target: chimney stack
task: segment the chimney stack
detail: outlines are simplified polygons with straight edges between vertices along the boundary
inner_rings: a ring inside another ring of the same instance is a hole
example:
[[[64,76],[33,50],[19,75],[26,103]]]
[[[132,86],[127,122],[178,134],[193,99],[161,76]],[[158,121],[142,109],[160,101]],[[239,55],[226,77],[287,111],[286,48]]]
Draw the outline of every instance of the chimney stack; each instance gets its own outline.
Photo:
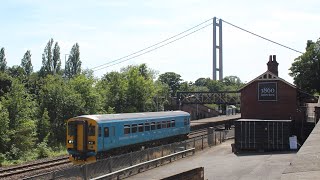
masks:
[[[269,71],[277,76],[278,76],[278,66],[279,64],[276,60],[276,55],[270,55],[269,58],[269,60],[267,64],[268,68],[268,72]]]

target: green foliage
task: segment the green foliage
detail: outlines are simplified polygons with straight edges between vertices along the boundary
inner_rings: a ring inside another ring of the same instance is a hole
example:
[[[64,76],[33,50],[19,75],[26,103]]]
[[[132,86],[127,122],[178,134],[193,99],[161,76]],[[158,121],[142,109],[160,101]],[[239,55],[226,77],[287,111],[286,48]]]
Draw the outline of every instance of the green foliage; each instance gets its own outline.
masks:
[[[8,74],[12,77],[16,79],[20,79],[18,80],[22,82],[26,79],[26,73],[24,69],[23,68],[23,67],[15,65],[16,66],[9,67],[7,70]]]
[[[42,65],[41,70],[40,70],[43,77],[49,74],[52,74],[53,66],[53,54],[52,50],[53,40],[52,37],[47,44],[44,50],[44,53],[42,55]]]
[[[7,64],[5,56],[5,50],[6,49],[2,48],[0,50],[0,72],[5,72],[6,68],[6,64]]]
[[[58,44],[58,42],[56,42],[53,50],[53,59],[52,68],[53,74],[55,74],[59,73],[59,72],[61,69],[61,65],[60,52],[60,48]]]
[[[36,128],[34,119],[36,114],[36,104],[28,93],[26,92],[23,84],[16,80],[14,80],[12,86],[11,90],[3,96],[1,100],[3,107],[7,109],[9,120],[9,124],[7,128],[7,133],[10,139],[6,145],[6,151],[10,150],[9,156],[16,159],[23,155],[24,153],[32,148],[35,142],[35,137],[36,131],[35,133]]]
[[[307,43],[306,52],[300,56],[295,59],[291,66],[289,75],[293,77],[294,79],[294,84],[305,91],[312,93],[320,92],[320,40],[319,38],[316,43],[310,40]]]
[[[24,55],[24,56],[21,61],[21,66],[24,70],[26,75],[29,76],[33,71],[33,67],[31,61],[31,53],[29,49]]]
[[[50,118],[51,130],[51,135],[50,139],[53,139],[51,143],[56,145],[60,143],[64,142],[66,129],[65,126],[65,120],[80,115],[84,105],[81,95],[74,91],[71,85],[64,81],[62,77],[49,75],[44,79],[44,83],[39,94],[40,101],[41,99],[40,106],[43,111],[45,108],[48,110],[48,114]]]
[[[50,131],[50,117],[49,117],[47,109],[45,107],[42,117],[38,120],[37,127],[38,137],[38,141],[41,142],[45,139],[44,138],[48,136]]]
[[[3,106],[0,101],[0,134],[0,153],[4,153],[10,148],[7,145],[10,140],[9,135],[9,115],[8,110],[4,107]],[[1,163],[1,159],[0,161]]]
[[[70,80],[69,85],[73,88],[76,93],[80,95],[84,105],[81,110],[79,114],[96,114],[97,112],[101,112],[103,111],[102,106],[102,100],[101,96],[96,90],[93,85],[96,83],[96,79],[95,81],[92,76],[88,78],[84,75],[80,75]]]
[[[48,136],[46,136],[41,143],[37,144],[37,150],[36,148],[37,154],[37,158],[44,158],[49,157],[52,151],[53,150],[49,147],[48,146]]]
[[[80,74],[81,72],[81,66],[82,62],[80,60],[80,52],[78,43],[76,43],[72,48],[70,52],[70,54],[65,66],[65,76],[69,78],[75,77],[75,76]]]
[[[0,97],[2,96],[6,93],[10,91],[12,84],[12,78],[6,73],[4,73],[0,72]]]
[[[167,84],[169,86],[171,94],[171,96],[175,96],[177,91],[178,91],[180,87],[180,83],[182,80],[180,75],[173,72],[166,72],[166,73],[159,75],[159,78],[157,79],[163,83]]]

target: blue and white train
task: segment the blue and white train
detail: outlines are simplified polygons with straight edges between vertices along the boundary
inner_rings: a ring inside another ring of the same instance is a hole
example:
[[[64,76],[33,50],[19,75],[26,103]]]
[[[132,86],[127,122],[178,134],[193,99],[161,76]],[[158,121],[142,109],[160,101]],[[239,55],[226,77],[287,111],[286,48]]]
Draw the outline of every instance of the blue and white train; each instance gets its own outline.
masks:
[[[182,111],[168,111],[166,112],[156,112],[134,113],[113,114],[95,115],[85,115],[72,118],[67,121],[67,150],[69,154],[69,159],[73,162],[78,164],[92,162],[96,161],[97,159],[107,157],[114,154],[132,150],[144,146],[152,146],[153,144],[161,142],[174,141],[178,139],[185,139],[190,131],[190,114]]]

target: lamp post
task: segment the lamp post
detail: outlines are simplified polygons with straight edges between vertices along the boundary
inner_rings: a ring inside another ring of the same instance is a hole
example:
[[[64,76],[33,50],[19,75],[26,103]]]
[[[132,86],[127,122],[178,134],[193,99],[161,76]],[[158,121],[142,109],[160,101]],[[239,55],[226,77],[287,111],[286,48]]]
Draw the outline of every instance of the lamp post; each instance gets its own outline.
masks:
[[[69,54],[65,54],[65,68],[66,66],[66,59],[67,55],[71,55]]]

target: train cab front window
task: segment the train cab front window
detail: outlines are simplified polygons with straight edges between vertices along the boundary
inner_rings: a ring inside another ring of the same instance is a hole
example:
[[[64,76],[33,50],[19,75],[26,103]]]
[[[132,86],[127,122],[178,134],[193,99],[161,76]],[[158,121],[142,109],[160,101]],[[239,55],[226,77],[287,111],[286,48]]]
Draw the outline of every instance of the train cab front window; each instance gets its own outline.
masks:
[[[76,124],[75,124],[71,122],[69,123],[68,124],[68,135],[71,136],[75,136],[76,134]]]
[[[95,126],[89,125],[88,130],[88,136],[95,136]]]

